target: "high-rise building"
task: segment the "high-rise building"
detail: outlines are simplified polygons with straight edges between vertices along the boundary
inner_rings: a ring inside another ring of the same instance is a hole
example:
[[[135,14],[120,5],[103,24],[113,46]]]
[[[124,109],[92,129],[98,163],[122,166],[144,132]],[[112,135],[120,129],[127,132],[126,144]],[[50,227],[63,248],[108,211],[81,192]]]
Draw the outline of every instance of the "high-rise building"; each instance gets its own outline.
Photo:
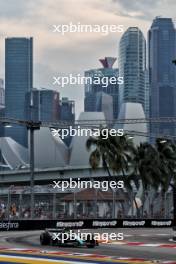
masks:
[[[108,82],[108,85],[105,87],[101,82],[99,83],[94,83],[86,82],[85,87],[84,109],[85,112],[97,112],[96,101],[96,93],[101,92],[109,95],[112,96],[113,100],[112,109],[113,107],[113,119],[115,119],[118,117],[118,113],[119,109],[118,102],[119,84],[117,83],[112,83]],[[101,64],[102,62],[103,68],[89,70],[85,72],[85,77],[91,77],[92,79],[93,80],[99,76],[100,80],[104,77],[107,77],[109,80],[112,76],[113,77],[119,78],[118,69],[112,68],[114,63],[116,60],[116,58],[110,57],[105,57],[105,59],[100,59]]]
[[[112,96],[103,92],[97,92],[95,96],[95,108],[97,112],[103,112],[105,116],[105,119],[107,120],[107,124],[109,120],[113,120],[113,100]],[[111,122],[110,123],[111,125]]]
[[[123,103],[129,102],[138,103],[142,104],[144,111],[145,109],[145,81],[146,59],[146,42],[142,32],[138,27],[129,27],[122,37],[120,41],[119,50],[119,76],[123,77],[123,83],[119,85],[119,103],[120,107]]]
[[[5,107],[5,95],[4,84],[4,80],[2,79],[0,79],[0,117],[4,117]],[[4,135],[4,127],[1,123],[0,125],[0,137],[3,137]]]
[[[149,52],[149,67],[150,95],[150,118],[175,117],[176,115],[176,67],[172,62],[176,57],[176,31],[172,19],[168,18],[156,17],[153,22],[148,34]],[[150,124],[151,132],[155,136],[157,134],[167,134],[173,135],[175,131],[174,127],[171,123]]]
[[[69,100],[69,98],[65,97],[63,97],[60,101],[59,105],[60,111],[59,109],[60,115],[59,119],[65,121],[74,121],[75,119],[75,102],[73,100]]]
[[[75,116],[75,101],[71,100],[68,99],[70,98],[64,97],[60,100],[59,107],[59,118],[61,121],[65,121],[69,123],[67,124],[66,124],[64,128],[69,129],[69,126],[74,126]],[[66,145],[69,146],[71,142],[72,138],[70,135],[67,135],[63,140]]]
[[[0,79],[0,109],[3,108],[4,108],[5,102],[5,95],[4,84],[4,80],[2,79]]]
[[[41,88],[43,89],[32,89],[32,91],[27,93],[26,96],[26,104],[28,108],[28,112],[27,117],[28,120],[40,121],[51,122],[57,122],[59,119],[59,93],[56,91],[49,89]]]
[[[149,91],[150,87],[149,80],[149,73],[148,69],[146,69],[145,74],[145,108],[144,110],[146,118],[149,118],[150,102],[149,99]]]
[[[7,38],[5,41],[5,116],[11,118],[25,120],[26,118],[26,110],[25,97],[27,92],[31,91],[33,84],[33,38]],[[5,129],[5,135],[10,137],[22,145],[27,147],[28,141],[28,135],[26,127],[18,126],[12,126],[14,127]]]

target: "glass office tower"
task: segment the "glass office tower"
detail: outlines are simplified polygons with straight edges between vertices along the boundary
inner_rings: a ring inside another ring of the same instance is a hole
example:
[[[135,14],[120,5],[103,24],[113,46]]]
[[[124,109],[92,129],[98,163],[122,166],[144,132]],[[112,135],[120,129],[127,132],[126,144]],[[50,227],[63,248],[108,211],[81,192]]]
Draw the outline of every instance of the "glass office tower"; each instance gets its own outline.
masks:
[[[68,124],[65,124],[64,128],[67,129],[69,129],[69,126],[74,126],[75,118],[75,101],[71,100],[67,97],[62,97],[62,98],[59,103],[59,120],[68,122]],[[68,136],[67,136],[63,139],[64,143],[68,146],[70,146],[70,145],[72,138],[69,134]]]
[[[150,98],[150,118],[171,117],[176,117],[176,66],[172,62],[173,59],[176,59],[176,32],[171,18],[156,17],[153,22],[148,34],[149,52],[149,64]],[[175,133],[175,129],[173,125],[168,123],[157,125],[159,124],[151,124],[151,133],[155,135],[160,134],[169,134],[173,135]]]
[[[96,102],[97,98],[96,94],[100,92],[107,94],[111,96],[112,96],[113,102],[112,107],[113,115],[113,119],[117,119],[119,110],[118,100],[119,92],[119,84],[117,83],[113,83],[113,84],[109,82],[107,86],[108,87],[103,87],[102,83],[98,84],[92,83],[86,83],[85,86],[84,110],[84,111],[89,112],[95,112],[97,111]],[[103,68],[96,69],[92,69],[85,72],[85,77],[91,77],[93,81],[97,76],[101,79],[101,78],[106,77],[109,79],[113,77],[119,78],[119,74],[118,69],[114,68],[113,67],[114,62],[115,64],[116,58],[110,57],[105,57],[104,59],[100,59],[100,61],[103,66]]]
[[[120,41],[119,50],[119,76],[124,78],[124,83],[119,85],[119,104],[120,106],[124,103],[128,102],[141,103],[145,111],[145,81],[146,59],[146,42],[142,32],[138,27],[129,27],[122,37]]]
[[[11,118],[25,120],[26,118],[27,107],[25,101],[25,97],[26,93],[32,89],[33,85],[33,38],[7,38],[5,41],[5,108],[5,116]],[[5,135],[13,139],[27,148],[28,136],[27,129],[24,127],[18,126],[14,126],[11,128],[5,128]]]
[[[31,90],[33,91],[27,93],[26,96],[26,104],[28,107],[27,119],[32,120],[36,122],[40,121],[47,122],[58,122],[59,120],[59,92],[49,89],[44,89],[46,88],[37,89],[35,88]]]
[[[68,99],[70,98],[64,97],[60,100],[59,105],[59,119],[63,121],[74,121],[75,119],[75,101],[71,100]]]
[[[5,107],[5,103],[4,105],[5,101],[5,95],[4,84],[4,80],[2,79],[0,79],[0,117],[4,117]],[[4,127],[1,123],[0,126],[0,137],[4,137]]]
[[[109,121],[113,120],[113,97],[110,95],[103,92],[97,92],[95,96],[95,110],[98,112],[103,112],[105,116],[106,121],[107,119],[107,125],[109,120],[111,120]],[[111,122],[110,123],[111,125]]]
[[[149,71],[150,70],[146,69],[145,74],[145,112],[144,110],[146,118],[149,118],[150,107],[149,94],[150,85],[149,80]]]

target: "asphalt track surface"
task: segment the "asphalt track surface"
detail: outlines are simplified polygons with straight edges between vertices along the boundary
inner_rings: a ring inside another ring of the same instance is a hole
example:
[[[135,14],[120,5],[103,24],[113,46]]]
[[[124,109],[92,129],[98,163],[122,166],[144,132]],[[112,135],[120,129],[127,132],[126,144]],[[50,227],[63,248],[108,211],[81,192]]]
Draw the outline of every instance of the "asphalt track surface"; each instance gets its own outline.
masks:
[[[172,236],[172,229],[142,229],[144,228],[136,229],[125,229],[97,229],[93,232],[107,232],[124,233],[124,242],[139,242],[144,243],[142,246],[138,246],[138,243],[134,245],[131,243],[120,245],[122,244],[112,244],[114,243],[106,244],[101,244],[97,247],[93,249],[83,248],[62,247],[40,246],[39,238],[41,231],[36,231],[6,232],[0,232],[0,247],[15,248],[24,248],[44,250],[59,250],[68,252],[72,252],[94,254],[111,256],[122,257],[137,258],[141,258],[147,260],[176,261],[176,247],[171,247],[176,245],[176,243],[169,240]],[[167,247],[160,247],[160,244],[165,244]]]

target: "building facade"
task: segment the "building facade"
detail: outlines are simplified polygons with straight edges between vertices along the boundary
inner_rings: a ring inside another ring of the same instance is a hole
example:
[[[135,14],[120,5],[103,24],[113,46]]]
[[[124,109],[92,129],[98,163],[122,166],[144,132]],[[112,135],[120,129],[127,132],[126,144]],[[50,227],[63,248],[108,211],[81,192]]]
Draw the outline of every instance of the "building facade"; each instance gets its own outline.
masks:
[[[113,100],[112,96],[103,92],[97,92],[95,96],[95,108],[97,112],[103,112],[105,116],[105,119],[107,120],[107,124],[109,120],[113,120]],[[111,125],[111,122],[110,123]]]
[[[144,111],[145,109],[145,81],[146,59],[146,42],[142,32],[138,27],[129,27],[122,37],[120,41],[119,50],[119,76],[123,76],[124,83],[119,85],[119,103],[120,107],[123,103],[131,102],[132,103],[138,103],[142,104]]]
[[[26,93],[32,89],[33,85],[33,38],[7,38],[5,41],[5,107],[6,105],[5,112],[5,117],[23,120],[27,119],[26,118],[26,108],[25,99]],[[12,126],[14,127],[5,129],[5,135],[12,138],[19,143],[26,147],[27,147],[28,143],[28,135],[26,127],[18,126]]]
[[[145,107],[144,111],[147,119],[148,117],[149,119],[150,113],[150,107],[149,92],[150,88],[149,77],[149,73],[148,69],[146,69],[145,74]]]
[[[150,95],[150,117],[152,118],[175,117],[176,113],[176,66],[172,62],[176,57],[176,33],[173,22],[171,18],[164,18],[158,17],[154,19],[148,34],[149,52],[149,67]],[[175,135],[175,129],[173,125],[168,123],[152,124],[151,123],[150,128],[151,133],[155,138],[158,134],[167,135]]]
[[[5,111],[5,95],[4,84],[4,80],[2,79],[0,79],[0,117],[4,117]],[[0,124],[0,137],[4,137],[4,128],[3,124]],[[0,152],[0,159],[2,162],[2,157]]]
[[[96,98],[97,98],[96,94],[100,92],[110,95],[113,99],[112,109],[113,113],[113,119],[116,119],[118,116],[119,107],[118,104],[119,84],[115,83],[113,84],[109,82],[107,86],[108,87],[103,87],[102,83],[98,84],[88,82],[88,83],[85,84],[85,90],[84,107],[84,111],[89,112],[94,112],[98,111],[97,107]],[[97,77],[101,79],[104,77],[110,78],[113,77],[119,78],[118,69],[112,68],[114,63],[116,60],[116,58],[110,57],[105,57],[105,59],[100,59],[101,64],[102,62],[103,68],[89,70],[85,72],[85,77],[90,77],[93,79],[92,80]],[[103,112],[103,109],[99,110]]]
[[[65,97],[63,97],[60,101],[59,103],[59,107],[60,111],[59,109],[60,114],[59,119],[65,121],[74,121],[75,119],[75,102],[73,100],[69,100],[69,98]]]
[[[59,119],[59,93],[56,91],[49,89],[41,88],[43,89],[34,89],[26,95],[26,104],[28,108],[28,119],[30,120],[48,122],[57,122]]]
[[[4,84],[4,80],[2,79],[0,79],[0,108],[4,108],[5,104],[5,95]]]
[[[59,120],[68,122],[68,124],[65,124],[65,128],[68,129],[69,129],[69,126],[74,126],[75,120],[75,101],[71,100],[70,101],[68,97],[64,97],[60,100],[59,105]],[[70,135],[67,135],[63,140],[66,145],[69,146],[71,142],[72,138]]]

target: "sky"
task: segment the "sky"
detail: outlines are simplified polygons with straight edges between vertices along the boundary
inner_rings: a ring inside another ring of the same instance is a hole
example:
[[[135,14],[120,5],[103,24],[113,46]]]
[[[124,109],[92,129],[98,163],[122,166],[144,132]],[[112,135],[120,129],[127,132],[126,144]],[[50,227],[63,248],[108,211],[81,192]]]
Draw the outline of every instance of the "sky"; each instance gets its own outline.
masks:
[[[63,36],[53,32],[53,25],[75,23],[88,24],[92,25],[96,24],[101,25],[105,24],[110,25],[124,25],[124,31],[131,26],[138,26],[147,38],[147,32],[151,25],[152,21],[155,16],[172,17],[175,22],[176,0],[27,0],[0,0],[0,77],[4,78],[4,45],[6,37],[28,37],[32,36],[34,39],[34,87],[38,88],[42,87],[59,90],[61,97],[66,96],[76,101],[76,110],[77,116],[83,109],[84,87],[74,85],[61,88],[52,85],[53,80],[53,76],[66,76],[71,73],[84,75],[85,70],[101,67],[99,59],[108,56],[118,57],[118,43],[123,33],[111,33],[105,37],[99,33],[68,33]],[[118,68],[118,59],[114,66]]]

